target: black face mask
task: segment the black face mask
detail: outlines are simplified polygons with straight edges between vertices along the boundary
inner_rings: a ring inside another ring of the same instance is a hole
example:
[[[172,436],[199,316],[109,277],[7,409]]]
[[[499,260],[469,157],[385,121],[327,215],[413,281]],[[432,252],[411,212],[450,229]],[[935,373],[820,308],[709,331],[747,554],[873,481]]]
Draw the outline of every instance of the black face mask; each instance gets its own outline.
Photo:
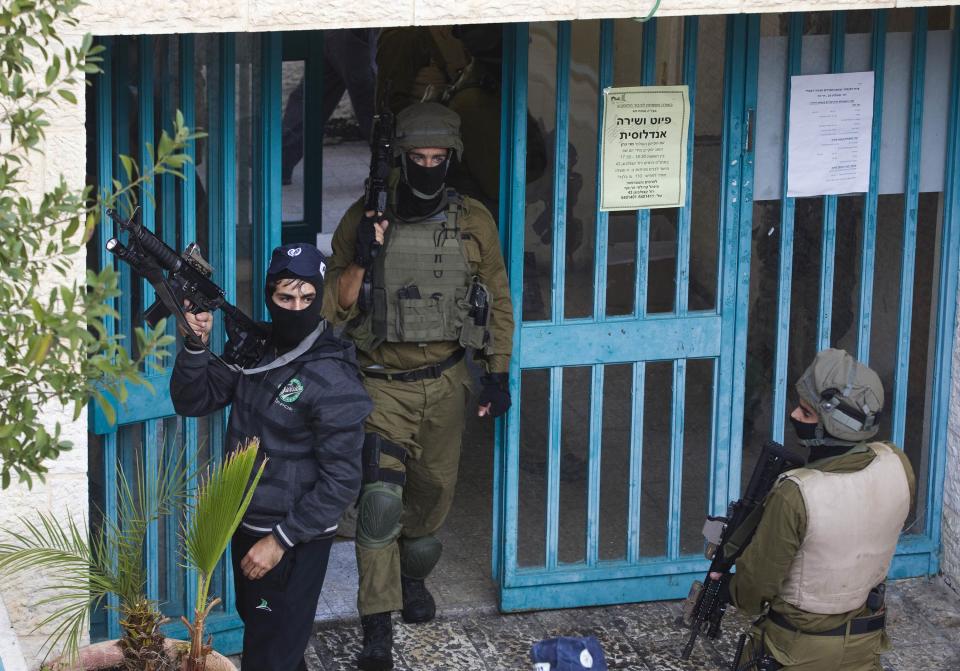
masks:
[[[321,310],[322,302],[319,297],[303,310],[290,310],[282,307],[270,300],[267,305],[272,321],[271,339],[273,343],[281,353],[292,349],[317,328],[322,320]]]
[[[791,416],[790,419],[797,437],[800,441],[813,440],[817,438],[817,423],[810,423],[801,421]]]
[[[811,445],[809,449],[808,463],[835,456],[842,454],[847,451],[849,447],[830,445]],[[791,422],[800,444],[805,446],[805,441],[813,440],[817,439],[817,423],[806,423],[790,417]],[[824,432],[822,437],[830,439],[829,433]]]
[[[409,186],[414,196],[424,200],[433,200],[439,196],[443,188],[449,164],[449,155],[439,166],[427,167],[418,165],[406,155],[403,155],[403,170],[404,180]]]

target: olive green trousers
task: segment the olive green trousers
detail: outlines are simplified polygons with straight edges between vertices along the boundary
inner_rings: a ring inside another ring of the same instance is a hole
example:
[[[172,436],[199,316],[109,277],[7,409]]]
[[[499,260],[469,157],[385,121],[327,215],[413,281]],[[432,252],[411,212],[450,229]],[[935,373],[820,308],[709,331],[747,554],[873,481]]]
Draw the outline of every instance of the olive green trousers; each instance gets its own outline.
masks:
[[[406,482],[404,486],[400,538],[383,547],[375,548],[364,547],[358,541],[356,550],[359,578],[358,609],[361,615],[402,609],[400,557],[402,539],[427,536],[439,529],[448,515],[455,491],[465,417],[465,404],[469,394],[469,378],[466,363],[462,361],[442,373],[440,378],[409,382],[365,378],[364,385],[374,404],[373,412],[366,421],[365,429],[405,448],[408,454],[406,465],[386,454],[380,454],[380,468],[406,471]]]
[[[763,620],[749,630],[747,643],[739,667],[745,671],[754,671],[754,667],[746,665],[758,652],[762,654],[764,649],[779,662],[784,670],[793,671],[882,671],[879,654],[888,650],[890,645],[884,630],[858,635],[832,636],[816,636],[786,629],[768,620]]]

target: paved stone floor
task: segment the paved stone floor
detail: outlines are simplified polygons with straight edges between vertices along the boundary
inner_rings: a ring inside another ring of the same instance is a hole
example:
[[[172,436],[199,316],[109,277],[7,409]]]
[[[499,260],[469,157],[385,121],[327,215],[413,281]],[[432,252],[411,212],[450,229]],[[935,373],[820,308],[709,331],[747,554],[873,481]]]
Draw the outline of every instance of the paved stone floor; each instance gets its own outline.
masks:
[[[445,615],[426,625],[406,625],[395,618],[396,671],[517,671],[531,669],[528,654],[530,646],[539,639],[560,635],[595,636],[602,644],[609,668],[635,671],[727,669],[737,636],[748,620],[734,612],[725,617],[723,635],[717,641],[699,641],[689,662],[683,662],[678,657],[688,632],[675,624],[681,602],[650,603],[505,615],[461,611],[459,615]],[[960,597],[938,578],[905,580],[891,583],[888,593],[891,620],[888,628],[895,647],[882,658],[885,671],[946,671],[960,668]],[[343,671],[355,669],[354,660],[359,648],[360,632],[356,617],[351,619],[320,621],[307,653],[309,671]]]

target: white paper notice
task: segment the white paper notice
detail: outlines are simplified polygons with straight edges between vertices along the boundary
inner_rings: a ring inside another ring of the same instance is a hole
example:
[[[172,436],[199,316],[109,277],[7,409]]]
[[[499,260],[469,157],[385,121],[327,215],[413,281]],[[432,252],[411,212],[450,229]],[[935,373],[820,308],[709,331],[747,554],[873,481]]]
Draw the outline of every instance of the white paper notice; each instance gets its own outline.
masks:
[[[601,154],[601,187],[600,210],[605,211],[635,210],[642,208],[660,208],[677,207],[685,205],[688,131],[690,115],[689,92],[686,85],[668,86],[605,88]]]
[[[788,197],[800,197],[864,192],[868,191],[872,122],[874,81],[874,72],[859,72],[791,77],[788,152]]]

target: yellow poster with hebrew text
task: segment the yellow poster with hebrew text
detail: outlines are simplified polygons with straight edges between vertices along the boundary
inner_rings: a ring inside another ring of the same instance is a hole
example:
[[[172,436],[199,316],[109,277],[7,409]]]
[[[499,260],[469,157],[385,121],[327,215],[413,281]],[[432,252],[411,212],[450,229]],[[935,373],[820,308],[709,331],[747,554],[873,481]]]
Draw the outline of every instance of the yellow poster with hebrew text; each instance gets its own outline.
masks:
[[[684,85],[664,86],[609,88],[604,91],[604,105],[601,156],[601,187],[600,210],[613,211],[684,206],[686,197],[687,147],[690,112],[688,87]]]

